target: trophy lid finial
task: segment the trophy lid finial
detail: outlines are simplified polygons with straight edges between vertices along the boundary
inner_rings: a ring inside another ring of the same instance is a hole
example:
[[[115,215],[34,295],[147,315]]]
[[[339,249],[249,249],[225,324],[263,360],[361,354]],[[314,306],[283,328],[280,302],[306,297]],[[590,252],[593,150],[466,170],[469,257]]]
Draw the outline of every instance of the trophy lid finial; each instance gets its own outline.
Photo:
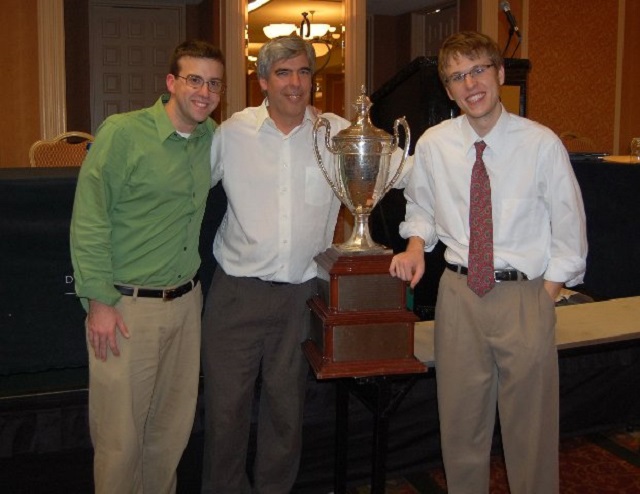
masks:
[[[336,144],[351,145],[355,142],[369,142],[373,147],[377,143],[385,146],[390,144],[392,136],[383,130],[376,127],[371,122],[369,113],[370,109],[373,105],[366,93],[366,88],[364,84],[361,87],[361,92],[353,105],[356,111],[356,114],[350,127],[341,131],[333,139]]]
[[[356,111],[356,122],[362,124],[364,119],[368,118],[368,113],[370,108],[372,104],[366,93],[366,88],[364,84],[360,86],[361,88],[360,94],[353,105]]]

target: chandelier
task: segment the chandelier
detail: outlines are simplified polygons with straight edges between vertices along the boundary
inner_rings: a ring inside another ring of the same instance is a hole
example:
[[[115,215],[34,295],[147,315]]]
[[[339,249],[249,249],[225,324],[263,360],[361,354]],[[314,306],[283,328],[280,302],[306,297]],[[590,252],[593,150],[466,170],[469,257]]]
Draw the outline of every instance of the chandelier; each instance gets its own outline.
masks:
[[[322,57],[326,55],[331,51],[333,39],[340,39],[340,33],[336,33],[337,28],[325,23],[313,23],[309,20],[307,12],[302,12],[302,20],[300,26],[290,23],[281,23],[271,24],[263,27],[263,31],[266,36],[271,39],[283,36],[288,36],[295,32],[303,38],[311,43],[315,51],[316,57]],[[312,17],[315,12],[310,11]]]

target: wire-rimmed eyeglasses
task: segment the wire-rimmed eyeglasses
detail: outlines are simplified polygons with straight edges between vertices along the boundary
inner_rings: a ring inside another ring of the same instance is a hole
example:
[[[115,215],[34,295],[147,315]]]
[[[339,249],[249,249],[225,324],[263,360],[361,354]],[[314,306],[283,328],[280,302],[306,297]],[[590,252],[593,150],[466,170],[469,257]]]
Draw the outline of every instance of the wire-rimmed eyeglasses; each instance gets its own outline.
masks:
[[[455,73],[448,77],[445,81],[446,84],[452,83],[455,84],[460,84],[465,81],[466,75],[473,79],[482,75],[487,70],[496,65],[492,63],[491,64],[479,65],[474,67],[470,70],[466,72]]]
[[[209,92],[217,94],[222,94],[225,90],[225,85],[222,81],[215,79],[205,81],[202,77],[192,74],[188,74],[187,76],[183,76],[177,75],[176,77],[180,78],[185,80],[187,85],[192,88],[196,89],[200,89],[206,82],[207,86]]]

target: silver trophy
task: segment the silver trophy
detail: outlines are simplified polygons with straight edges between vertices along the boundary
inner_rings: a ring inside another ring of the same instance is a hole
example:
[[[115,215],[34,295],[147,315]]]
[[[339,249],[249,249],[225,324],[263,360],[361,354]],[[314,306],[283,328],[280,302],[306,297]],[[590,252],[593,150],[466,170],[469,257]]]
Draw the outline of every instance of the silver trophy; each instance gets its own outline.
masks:
[[[314,151],[319,166],[324,176],[336,195],[355,217],[355,223],[351,236],[347,242],[333,246],[340,252],[346,254],[373,254],[390,253],[389,249],[373,241],[370,235],[368,222],[371,211],[396,182],[402,171],[408,154],[410,139],[410,130],[404,117],[395,120],[393,136],[373,125],[370,120],[369,111],[372,105],[363,86],[354,106],[358,112],[350,127],[341,131],[334,137],[330,136],[330,122],[322,117],[317,118],[313,131]],[[334,156],[335,181],[330,178],[318,148],[318,133],[321,127],[326,127],[325,140],[326,147]],[[405,134],[404,150],[401,161],[393,177],[389,181],[391,155],[397,150],[399,141],[398,128],[401,124]]]

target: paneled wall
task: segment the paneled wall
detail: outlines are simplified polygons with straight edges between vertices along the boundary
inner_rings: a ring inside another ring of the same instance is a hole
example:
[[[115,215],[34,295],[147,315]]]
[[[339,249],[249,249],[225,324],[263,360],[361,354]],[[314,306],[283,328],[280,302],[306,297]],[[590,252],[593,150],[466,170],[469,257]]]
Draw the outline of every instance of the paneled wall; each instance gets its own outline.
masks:
[[[371,16],[368,20],[369,24],[368,28],[370,38],[368,50],[374,49],[368,55],[367,71],[369,75],[368,79],[371,87],[366,90],[371,94],[411,62],[410,54],[411,50],[411,18],[410,14],[395,16]]]
[[[597,1],[567,0],[560,2],[551,2],[547,0],[529,0],[529,56],[532,66],[529,81],[529,117],[549,127],[557,133],[565,131],[575,131],[592,139],[599,151],[612,152],[614,147],[614,122],[616,83],[616,64],[618,21],[618,0],[601,0]]]
[[[0,94],[2,94],[2,106],[0,122],[0,167],[28,166],[28,151],[31,143],[38,139],[40,131],[38,65],[37,9],[37,0],[4,1],[0,21],[0,66],[2,73],[0,80]]]
[[[629,152],[629,145],[632,137],[640,137],[640,31],[639,27],[640,21],[640,0],[627,0],[625,8],[625,32],[621,86],[620,117],[620,128],[619,141],[621,154]]]

